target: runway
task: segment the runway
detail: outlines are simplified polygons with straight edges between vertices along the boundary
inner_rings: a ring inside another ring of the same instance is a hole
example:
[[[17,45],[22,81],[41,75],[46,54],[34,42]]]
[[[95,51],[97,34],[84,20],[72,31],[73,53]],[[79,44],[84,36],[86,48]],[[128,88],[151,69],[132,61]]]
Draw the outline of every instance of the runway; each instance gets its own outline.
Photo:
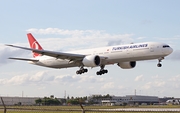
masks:
[[[162,111],[160,112],[167,111],[165,112],[170,111],[172,111],[170,112],[175,111],[177,111],[175,112],[180,111],[180,108],[127,108],[125,109],[118,109],[116,110],[127,111]]]
[[[180,112],[180,108],[121,108],[117,109],[97,109],[85,110],[88,111],[119,111],[134,112]]]

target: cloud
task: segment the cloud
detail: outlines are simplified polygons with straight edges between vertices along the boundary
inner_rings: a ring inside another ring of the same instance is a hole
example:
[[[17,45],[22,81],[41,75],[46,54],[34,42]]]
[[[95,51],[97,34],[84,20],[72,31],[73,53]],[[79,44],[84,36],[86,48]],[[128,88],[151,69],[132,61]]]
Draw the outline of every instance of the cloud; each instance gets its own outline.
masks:
[[[143,75],[140,75],[136,77],[134,81],[138,82],[139,81],[143,81],[144,80]]]
[[[146,84],[141,87],[144,89],[150,89],[151,88],[153,83],[151,82],[147,82]]]
[[[174,82],[180,82],[180,75],[177,75],[169,79],[169,81]]]
[[[151,89],[161,88],[165,88],[164,85],[165,87],[166,83],[165,81],[155,80],[154,81],[148,82],[144,85],[141,87],[144,89],[150,89],[153,88]]]
[[[97,33],[96,34],[102,31],[87,30],[67,30],[56,28],[52,28],[40,29],[32,28],[25,31],[27,31],[27,32],[36,34],[40,34],[45,35],[52,34],[67,35],[79,36],[84,35],[88,35],[93,33]]]
[[[106,31],[96,30],[66,30],[55,28],[40,29],[32,28],[33,29],[28,29],[27,32],[32,32],[30,33],[37,34],[46,35],[48,34],[52,36],[55,35],[59,35],[59,37],[62,35],[65,37],[63,38],[49,38],[44,41],[46,44],[43,45],[48,45],[52,47],[58,47],[60,48],[69,46],[77,48],[81,46],[81,48],[79,49],[86,48],[98,47],[107,46],[121,44],[125,43],[126,44],[134,41],[133,40],[131,37],[134,35],[132,34],[111,34],[104,32]],[[44,38],[43,40],[45,40]]]
[[[56,83],[60,82],[63,83],[61,82],[66,83],[70,83],[79,82],[77,81],[81,80],[81,78],[76,76],[70,75],[58,75],[57,77],[56,75],[53,81],[58,82]]]
[[[119,45],[123,44],[122,40],[112,40],[108,42],[108,46]]]
[[[35,84],[40,82],[43,83],[43,81],[46,81],[44,80],[43,80],[46,76],[47,75],[45,71],[40,71],[34,74],[28,74],[16,75],[11,78],[1,79],[0,80],[1,81],[0,84],[3,85],[23,85],[27,84],[25,85],[30,84]]]
[[[46,75],[46,73],[42,71],[39,72],[34,75],[30,75],[29,81],[36,82],[41,82],[43,80]],[[46,80],[47,80],[47,79],[46,78]]]
[[[10,60],[8,59],[9,57],[18,56],[24,55],[26,53],[27,55],[27,51],[22,50],[20,49],[16,49],[3,46],[1,46],[0,51],[0,66],[4,65],[13,61],[14,60]]]
[[[155,81],[154,84],[155,87],[162,87],[166,84],[165,81]]]
[[[118,89],[122,90],[126,88],[124,87],[126,86],[120,85],[119,84]]]
[[[164,76],[160,76],[158,75],[151,77],[151,79],[148,79],[147,83],[145,80],[144,83],[142,83],[140,88],[138,88],[145,92],[149,92],[154,95],[154,94],[158,95],[159,92],[161,96],[170,95],[170,96],[175,95],[177,95],[174,93],[178,93],[177,91],[179,90],[180,86],[180,75],[172,76],[172,75],[168,78]]]
[[[105,81],[103,78],[100,78],[100,79],[95,76],[91,76],[87,75],[89,76],[85,76],[71,75],[58,75],[60,76],[55,76],[54,81],[57,82],[72,83],[78,83],[76,82],[83,83],[101,83]]]
[[[8,60],[8,58],[12,51],[11,52],[9,48],[5,48],[1,50],[0,51],[0,65],[3,65],[11,61]],[[12,53],[17,53],[15,51]]]
[[[32,84],[36,85],[41,84],[47,84],[45,85],[52,84],[60,84],[58,83],[64,84],[81,83],[102,83],[106,80],[102,78],[100,78],[100,79],[95,76],[82,76],[67,74],[69,75],[55,75],[50,73],[52,72],[48,71],[39,71],[35,73],[30,73],[26,74],[18,75],[13,76],[12,78],[0,79],[0,84],[3,85],[25,85]]]
[[[171,88],[171,89],[175,90],[179,90],[180,86],[180,75],[175,75],[177,76],[172,76],[168,81],[169,85]]]
[[[0,84],[3,85],[18,85],[22,84],[27,81],[27,75],[25,74],[20,76],[19,75],[15,76],[11,77],[13,78],[8,78],[0,79]]]
[[[150,77],[153,79],[159,79],[159,75],[155,75],[155,76]]]
[[[147,38],[145,37],[139,37],[136,39],[141,40]]]
[[[105,83],[102,87],[102,89],[113,89],[115,87],[114,82],[107,82],[109,83]]]

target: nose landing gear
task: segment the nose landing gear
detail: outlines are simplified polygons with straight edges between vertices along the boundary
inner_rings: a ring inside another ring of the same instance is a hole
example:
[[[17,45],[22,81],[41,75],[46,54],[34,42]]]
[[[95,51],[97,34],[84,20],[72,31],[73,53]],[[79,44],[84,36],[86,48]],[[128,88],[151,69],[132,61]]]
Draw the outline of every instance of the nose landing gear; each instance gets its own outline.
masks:
[[[162,57],[158,59],[158,62],[157,67],[162,67],[162,64],[161,63],[164,58],[165,57]]]

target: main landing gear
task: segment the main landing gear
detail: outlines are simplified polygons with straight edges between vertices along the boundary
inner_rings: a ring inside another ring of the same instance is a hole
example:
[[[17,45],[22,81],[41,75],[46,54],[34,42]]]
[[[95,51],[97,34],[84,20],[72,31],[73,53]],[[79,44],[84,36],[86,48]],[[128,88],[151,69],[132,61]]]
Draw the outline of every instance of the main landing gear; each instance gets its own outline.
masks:
[[[164,58],[165,57],[162,57],[158,59],[158,62],[157,67],[162,67],[162,64],[161,63]]]
[[[88,72],[88,69],[83,69],[85,68],[81,67],[80,70],[76,71],[76,74],[80,74]]]
[[[99,71],[95,74],[100,75],[101,75],[109,72],[107,71],[109,70],[104,70],[104,66],[105,67],[103,64],[102,66],[99,67],[101,67],[100,71]]]
[[[107,71],[109,70],[105,70],[104,67],[106,66],[103,65],[99,67],[102,69],[99,69],[101,70],[96,73],[97,75],[101,75],[109,72]],[[82,74],[88,72],[88,69],[84,69],[83,65],[79,70],[76,71],[76,74]]]

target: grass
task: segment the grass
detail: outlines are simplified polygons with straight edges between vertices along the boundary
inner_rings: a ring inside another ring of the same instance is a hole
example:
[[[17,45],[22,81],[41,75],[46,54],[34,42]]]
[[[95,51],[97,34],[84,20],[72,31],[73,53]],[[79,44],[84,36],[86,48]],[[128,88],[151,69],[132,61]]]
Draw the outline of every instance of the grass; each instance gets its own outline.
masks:
[[[82,113],[81,108],[80,106],[9,106],[5,107],[7,108],[7,113]],[[165,106],[155,105],[157,106],[153,105],[148,105],[150,106],[140,106],[136,107],[124,106],[126,107],[122,106],[84,106],[85,111],[86,110],[93,109],[109,109],[126,108],[180,108],[180,105],[169,105]],[[119,111],[117,112],[116,111],[112,112],[108,111],[109,112],[104,112],[100,111],[102,112],[96,112],[98,113],[119,113]],[[4,113],[3,110],[3,106],[0,106],[0,113]],[[85,113],[97,113],[94,111],[88,111]],[[137,112],[124,112],[127,113],[139,113]],[[142,112],[145,113],[156,113],[154,112]],[[162,112],[155,112],[158,113],[164,113]],[[120,113],[125,113],[123,112],[122,112]]]
[[[11,111],[7,110],[7,113],[82,113],[82,111],[17,111],[19,110],[15,111]],[[132,110],[132,112],[118,111],[114,111],[110,112],[112,111],[105,112],[107,111],[102,112],[104,111],[97,112],[93,111],[89,111],[84,113],[163,113],[165,112],[160,111],[154,111],[156,112],[151,111],[153,112],[149,111],[144,111],[142,112],[138,111],[140,112],[137,111],[133,112]],[[0,113],[4,113],[4,111],[0,111]],[[169,113],[170,112],[166,112],[165,113]]]
[[[84,106],[84,109],[109,109],[124,108],[180,108],[180,105],[150,105],[146,106],[140,106],[136,107],[126,106]],[[15,108],[19,109],[17,108],[23,108],[21,109],[25,108],[40,109],[81,109],[81,107],[79,106],[7,106],[7,108]],[[0,109],[4,108],[2,107],[4,106],[0,106]]]

